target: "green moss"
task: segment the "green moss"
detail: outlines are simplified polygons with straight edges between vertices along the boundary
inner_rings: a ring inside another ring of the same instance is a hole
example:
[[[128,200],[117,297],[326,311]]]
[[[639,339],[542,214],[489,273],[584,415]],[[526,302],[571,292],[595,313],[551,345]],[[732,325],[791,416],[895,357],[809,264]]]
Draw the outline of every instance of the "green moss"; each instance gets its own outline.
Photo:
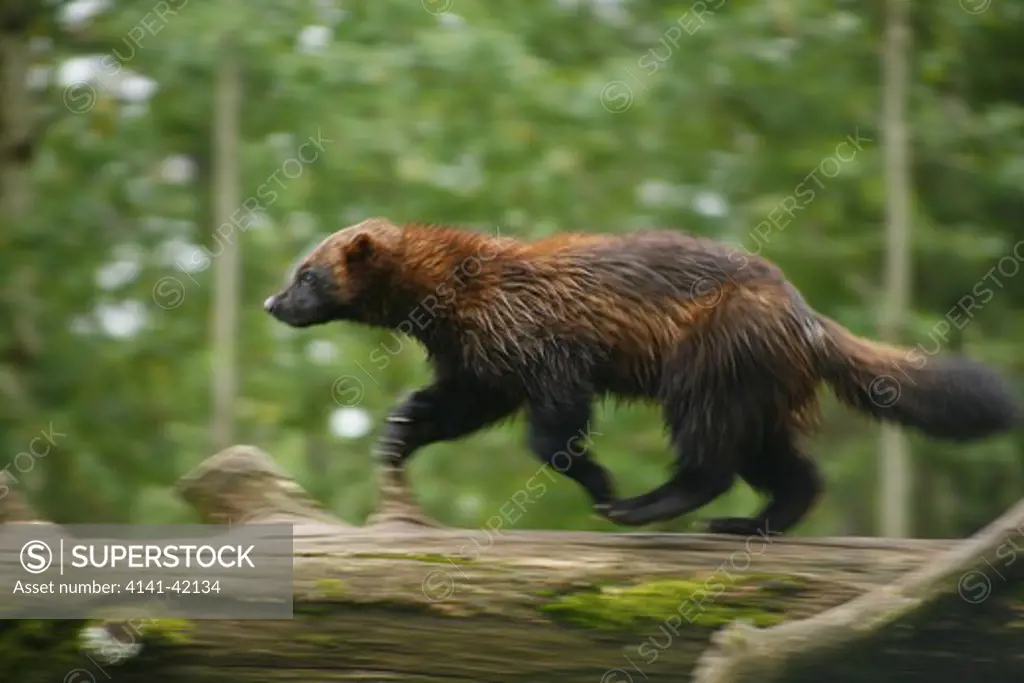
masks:
[[[322,648],[339,643],[339,638],[335,635],[313,632],[309,632],[300,630],[293,636],[299,641]]]
[[[631,631],[640,630],[671,619],[701,627],[717,627],[741,618],[761,627],[777,624],[785,619],[784,597],[793,593],[800,585],[798,581],[785,581],[778,584],[766,583],[765,577],[755,576],[743,577],[731,582],[712,576],[690,580],[665,579],[649,581],[633,585],[606,585],[560,595],[544,603],[539,609],[557,620],[590,628]]]
[[[345,596],[347,592],[347,585],[342,581],[338,579],[325,579],[316,579],[315,584],[318,591],[324,598],[340,598]]]
[[[190,620],[174,618],[159,618],[148,622],[144,630],[144,637],[147,641],[156,642],[172,645],[180,645],[189,643],[194,626]]]

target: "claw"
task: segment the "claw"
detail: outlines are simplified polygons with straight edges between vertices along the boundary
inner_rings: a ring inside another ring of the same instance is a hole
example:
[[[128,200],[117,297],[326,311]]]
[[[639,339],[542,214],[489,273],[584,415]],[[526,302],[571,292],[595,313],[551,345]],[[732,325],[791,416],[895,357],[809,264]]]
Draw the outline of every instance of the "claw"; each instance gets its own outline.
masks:
[[[380,469],[379,478],[380,499],[376,510],[367,521],[367,525],[377,525],[387,523],[396,523],[410,524],[433,528],[443,528],[443,525],[431,520],[420,512],[419,508],[405,479],[405,469],[396,463],[386,464]]]

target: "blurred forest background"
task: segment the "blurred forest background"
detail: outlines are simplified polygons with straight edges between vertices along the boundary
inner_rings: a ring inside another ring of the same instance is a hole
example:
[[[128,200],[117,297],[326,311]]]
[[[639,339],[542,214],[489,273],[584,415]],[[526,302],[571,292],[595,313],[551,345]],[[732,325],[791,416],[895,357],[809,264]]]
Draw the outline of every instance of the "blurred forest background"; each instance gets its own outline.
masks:
[[[330,510],[350,522],[362,522],[377,500],[370,447],[382,417],[400,394],[428,380],[422,351],[387,334],[339,324],[297,332],[273,321],[261,308],[300,254],[328,233],[369,216],[448,223],[526,239],[572,229],[613,232],[665,226],[728,240],[777,261],[814,307],[861,334],[879,337],[887,293],[886,197],[882,120],[884,4],[838,0],[537,0],[531,3],[470,0],[143,0],[57,2],[9,0],[1,10],[0,179],[0,462],[14,487],[50,518],[62,522],[195,522],[171,490],[176,478],[221,447],[242,441],[265,448]],[[911,2],[908,107],[912,168],[909,308],[895,331],[906,345],[961,351],[1024,378],[1024,98],[1024,3],[1007,0]],[[1019,498],[1024,477],[1024,435],[1012,435],[969,446],[934,443],[908,434],[910,484],[900,500],[915,536],[962,536],[974,532]],[[426,513],[445,524],[484,526],[539,469],[518,422],[418,454],[409,475]],[[828,401],[825,429],[809,444],[830,482],[827,496],[798,534],[881,534],[879,428]],[[613,470],[623,494],[635,494],[663,482],[671,457],[654,407],[608,405],[599,410],[592,437],[595,453]],[[614,529],[591,515],[582,491],[560,478],[518,516],[514,528]],[[698,516],[752,513],[759,501],[741,484]],[[694,518],[657,527],[685,531]]]

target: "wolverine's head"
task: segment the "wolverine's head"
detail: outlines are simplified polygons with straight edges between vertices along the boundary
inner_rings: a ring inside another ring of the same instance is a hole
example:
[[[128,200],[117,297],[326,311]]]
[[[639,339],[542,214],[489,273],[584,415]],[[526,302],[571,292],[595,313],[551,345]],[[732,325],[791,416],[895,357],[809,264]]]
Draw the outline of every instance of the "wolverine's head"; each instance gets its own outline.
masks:
[[[402,229],[385,219],[373,218],[340,230],[321,242],[297,266],[284,289],[266,299],[263,308],[278,320],[293,327],[300,328],[341,320],[376,322],[374,313],[380,309],[384,302],[374,300],[387,292],[386,278],[402,241]]]

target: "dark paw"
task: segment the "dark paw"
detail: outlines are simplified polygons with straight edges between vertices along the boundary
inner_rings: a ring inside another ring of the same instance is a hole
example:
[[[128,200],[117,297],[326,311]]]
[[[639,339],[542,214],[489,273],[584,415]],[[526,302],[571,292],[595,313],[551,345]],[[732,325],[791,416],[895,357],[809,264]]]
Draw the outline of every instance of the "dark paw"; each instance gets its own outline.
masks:
[[[767,523],[762,520],[738,517],[725,517],[710,519],[706,526],[706,533],[747,536],[778,536],[779,532],[768,529]]]
[[[382,465],[394,467],[400,467],[404,461],[402,443],[389,440],[380,439],[375,445],[373,452],[374,458]]]
[[[403,417],[390,415],[387,419],[374,447],[374,454],[380,462],[391,464],[399,464],[407,454],[413,450],[410,446],[413,441],[414,424]]]
[[[595,512],[602,517],[614,523],[625,526],[641,526],[656,521],[649,513],[649,508],[631,506],[629,501],[620,500],[607,503],[594,505]]]
[[[614,521],[607,515],[607,510],[611,503],[605,502],[598,503],[592,503],[592,510],[594,514],[603,519],[606,519],[610,521]]]

